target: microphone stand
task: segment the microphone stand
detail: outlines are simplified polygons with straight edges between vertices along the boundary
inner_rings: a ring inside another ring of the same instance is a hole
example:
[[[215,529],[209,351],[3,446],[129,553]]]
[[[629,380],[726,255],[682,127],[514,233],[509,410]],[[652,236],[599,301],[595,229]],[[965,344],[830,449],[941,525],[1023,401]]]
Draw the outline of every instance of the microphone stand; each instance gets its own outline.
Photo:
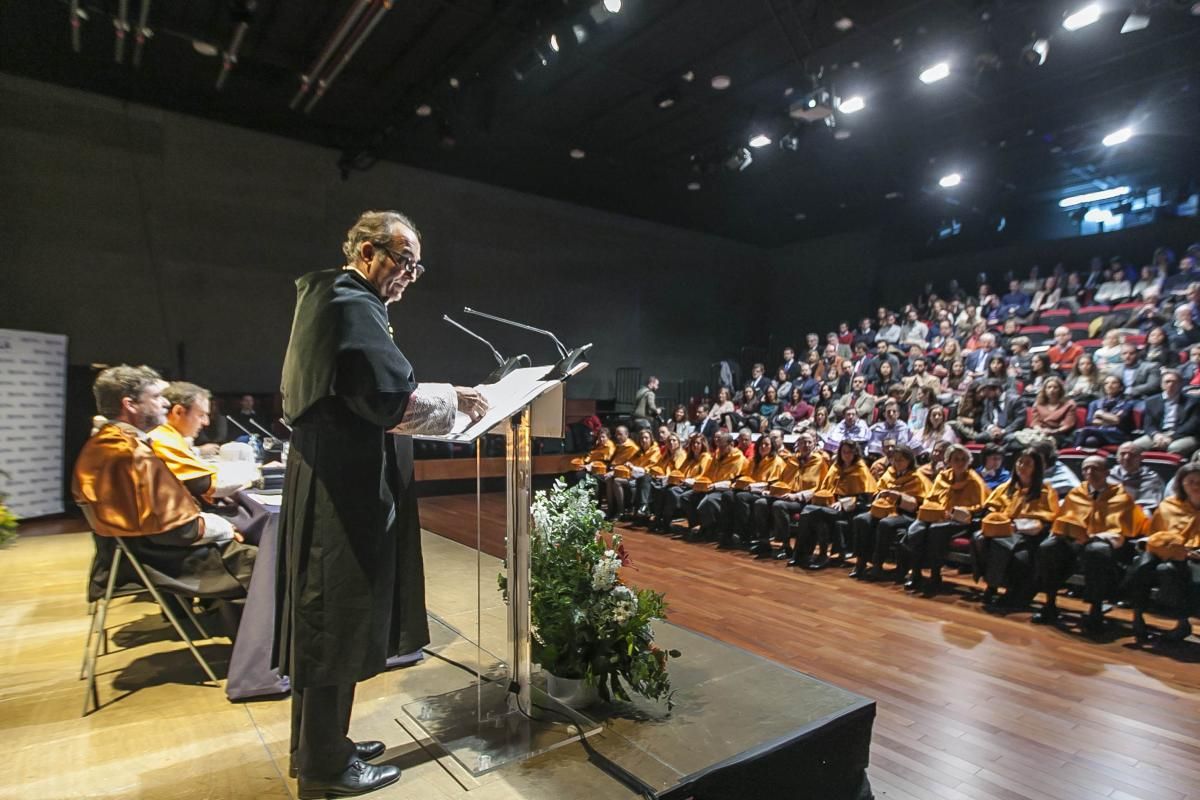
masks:
[[[524,354],[508,358],[503,357],[489,341],[444,314],[443,319],[470,336],[481,342],[488,347],[498,364],[497,368],[487,375],[481,383],[486,385],[495,383],[518,368],[531,366],[531,361],[528,355]]]
[[[562,380],[574,373],[580,365],[582,359],[588,350],[592,347],[591,343],[570,350],[550,331],[475,310],[469,307],[464,307],[464,313],[471,314],[549,337],[554,343],[561,358],[547,375],[546,379]]]

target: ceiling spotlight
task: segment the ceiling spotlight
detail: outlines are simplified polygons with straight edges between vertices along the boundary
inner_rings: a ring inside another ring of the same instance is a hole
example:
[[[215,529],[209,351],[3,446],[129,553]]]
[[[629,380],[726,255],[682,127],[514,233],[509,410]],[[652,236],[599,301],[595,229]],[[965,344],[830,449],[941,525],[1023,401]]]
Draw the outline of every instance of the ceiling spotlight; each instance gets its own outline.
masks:
[[[919,78],[924,84],[931,84],[944,79],[950,75],[950,67],[948,62],[941,62],[927,68],[920,73]]]
[[[1128,127],[1123,127],[1105,136],[1101,141],[1105,146],[1110,147],[1118,145],[1128,141],[1133,136],[1133,130]]]
[[[798,150],[799,144],[799,137],[794,133],[789,133],[779,139],[779,145],[780,149],[794,151]]]
[[[1076,205],[1102,201],[1129,194],[1132,189],[1128,186],[1121,186],[1113,188],[1067,197],[1059,201],[1060,208],[1067,208]]]
[[[415,112],[418,117],[429,117],[432,113],[432,107],[426,103],[422,103],[416,107]]]
[[[678,99],[678,93],[673,89],[667,89],[657,94],[654,99],[655,105],[661,109],[666,109],[675,105]]]
[[[1036,38],[1023,49],[1020,58],[1022,64],[1029,67],[1035,67],[1043,65],[1046,61],[1048,57],[1049,47],[1049,40],[1045,38]]]
[[[1150,23],[1150,19],[1148,15],[1134,13],[1130,13],[1124,22],[1120,30],[1121,34],[1139,31],[1147,28]]]
[[[574,148],[569,151],[570,158],[578,160],[583,159],[586,155],[585,151],[579,148]]]
[[[586,42],[589,34],[587,28],[582,24],[572,24],[572,32],[575,38],[577,44],[582,44]]]
[[[720,90],[726,90],[731,84],[731,78],[726,75],[716,75],[711,80],[711,85],[713,89]]]
[[[1114,218],[1113,214],[1109,209],[1091,208],[1085,212],[1083,219],[1088,222],[1104,224],[1112,222]]]
[[[695,78],[695,74],[694,70],[688,70],[681,75],[682,80],[689,83],[693,82]]]
[[[849,31],[853,28],[854,24],[853,20],[848,17],[841,17],[834,22],[834,26],[836,30],[843,32]]]
[[[549,46],[553,52],[557,53],[560,52],[560,47],[558,39],[556,34],[551,34],[548,41]]]
[[[865,102],[861,96],[856,95],[839,102],[838,111],[844,114],[850,114],[855,113],[861,110],[865,107]]]
[[[901,198],[903,196],[901,192],[897,191],[891,191],[885,194],[885,199],[889,200],[893,200]]]
[[[1062,23],[1063,28],[1069,31],[1074,31],[1092,24],[1098,21],[1101,15],[1101,10],[1100,5],[1096,3],[1092,3],[1072,13],[1065,17]]]
[[[603,5],[606,10],[612,14],[616,14],[620,12],[622,7],[622,3],[621,0],[603,0]]]
[[[845,140],[851,137],[851,131],[843,129],[838,129],[840,130],[835,131],[834,136],[835,140]]]
[[[797,221],[803,221],[807,219],[806,213],[802,212],[798,212],[794,214],[794,219]]]
[[[456,89],[460,88],[461,83],[457,77],[450,77],[448,82],[451,88]]]
[[[192,45],[195,52],[206,57],[216,57],[219,53],[218,47],[209,42],[198,40],[193,40]]]
[[[771,144],[771,139],[764,134],[761,133],[756,135],[749,140],[749,146],[756,148],[760,148]]]
[[[960,185],[962,178],[959,173],[950,173],[939,179],[939,185],[944,188],[952,188]]]
[[[696,181],[692,181],[687,184],[687,189],[690,191],[699,191],[701,187],[700,183]]]

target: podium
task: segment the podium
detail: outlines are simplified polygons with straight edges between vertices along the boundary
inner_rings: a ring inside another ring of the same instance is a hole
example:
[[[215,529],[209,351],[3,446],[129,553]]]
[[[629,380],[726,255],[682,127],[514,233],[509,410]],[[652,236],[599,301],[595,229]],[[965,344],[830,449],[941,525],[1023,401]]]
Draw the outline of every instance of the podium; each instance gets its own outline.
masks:
[[[473,424],[461,413],[451,434],[414,438],[451,443],[476,444],[477,498],[481,488],[479,465],[480,439],[491,432],[505,435],[507,618],[507,643],[503,657],[486,651],[482,646],[480,625],[475,627],[475,668],[460,664],[475,674],[474,685],[406,704],[402,710],[465,769],[476,776],[566,744],[598,730],[599,726],[578,712],[563,705],[534,686],[531,658],[530,563],[531,506],[533,498],[532,438],[564,436],[565,408],[564,381],[588,366],[585,361],[572,364],[548,365],[513,370],[494,383],[477,386],[489,402],[489,413]],[[481,614],[481,573],[476,569],[476,615]],[[446,626],[451,632],[471,644],[471,635]]]

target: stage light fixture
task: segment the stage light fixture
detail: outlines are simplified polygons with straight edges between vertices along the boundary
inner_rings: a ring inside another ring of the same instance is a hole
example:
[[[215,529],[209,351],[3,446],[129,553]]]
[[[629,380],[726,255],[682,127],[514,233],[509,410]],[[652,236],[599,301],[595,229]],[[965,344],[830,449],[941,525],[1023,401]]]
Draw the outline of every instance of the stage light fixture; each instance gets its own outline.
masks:
[[[572,159],[579,160],[585,158],[586,152],[582,149],[578,148],[574,148],[569,151],[569,154]]]
[[[939,185],[943,188],[952,188],[961,184],[962,178],[959,173],[950,173],[939,179]]]
[[[675,105],[678,100],[678,92],[673,89],[668,89],[660,92],[655,96],[654,101],[655,105],[661,109],[667,109]]]
[[[748,143],[751,147],[758,148],[764,147],[771,144],[772,140],[764,134],[760,133],[752,137]]]
[[[560,47],[557,36],[556,34],[551,34],[548,41],[549,46],[552,51],[556,53],[560,52]]]
[[[1085,212],[1083,219],[1088,222],[1103,224],[1112,222],[1114,218],[1113,214],[1109,209],[1091,208]]]
[[[848,17],[841,17],[834,22],[835,29],[841,32],[846,32],[852,29],[854,26],[853,20]]]
[[[1067,197],[1060,200],[1059,203],[1060,208],[1068,208],[1077,205],[1102,201],[1129,194],[1131,190],[1130,186],[1120,186],[1116,187]]]
[[[730,87],[731,83],[731,78],[726,75],[716,75],[711,79],[710,84],[714,90],[724,90]]]
[[[603,0],[603,6],[609,13],[616,14],[620,12],[622,7],[622,3],[621,0]]]
[[[1045,38],[1035,38],[1032,42],[1025,46],[1021,54],[1020,59],[1022,64],[1029,67],[1037,67],[1042,65],[1046,62],[1049,52],[1049,40]]]
[[[803,221],[807,219],[806,213],[802,212],[796,212],[794,215],[794,219],[797,221]]]
[[[811,123],[832,117],[834,100],[830,92],[824,88],[818,88],[812,92],[798,99],[789,106],[789,117],[802,120]]]
[[[215,44],[200,40],[193,40],[192,45],[194,51],[199,54],[208,57],[216,57],[219,53],[219,49]]]
[[[949,76],[950,72],[950,67],[948,62],[940,62],[927,68],[920,73],[919,78],[924,84],[931,84],[942,80]]]
[[[851,133],[849,130],[842,129],[835,131],[834,136],[834,140],[845,140],[851,137]]]
[[[432,107],[426,103],[421,103],[415,109],[415,114],[420,117],[429,117],[432,113]]]
[[[779,146],[781,150],[797,151],[799,146],[799,137],[794,133],[789,133],[779,139]]]
[[[1134,12],[1129,14],[1121,27],[1120,32],[1122,34],[1139,31],[1148,27],[1150,23],[1150,17],[1146,15]]]
[[[459,89],[461,85],[460,80],[456,77],[451,76],[448,81],[450,87],[454,89]]]
[[[687,189],[690,191],[699,191],[701,187],[700,183],[696,181],[692,181],[687,184]]]
[[[861,110],[866,106],[862,96],[856,95],[840,101],[837,109],[844,114],[852,114]]]
[[[1100,5],[1096,3],[1092,3],[1081,8],[1065,17],[1062,23],[1063,28],[1069,31],[1074,31],[1092,24],[1098,21],[1101,15],[1101,9]]]
[[[1102,143],[1107,147],[1112,147],[1128,141],[1133,135],[1133,130],[1128,127],[1123,127],[1108,134],[1102,139]]]
[[[730,171],[735,172],[739,172],[744,170],[752,164],[753,158],[750,150],[744,147],[739,147],[725,160],[724,165]]]

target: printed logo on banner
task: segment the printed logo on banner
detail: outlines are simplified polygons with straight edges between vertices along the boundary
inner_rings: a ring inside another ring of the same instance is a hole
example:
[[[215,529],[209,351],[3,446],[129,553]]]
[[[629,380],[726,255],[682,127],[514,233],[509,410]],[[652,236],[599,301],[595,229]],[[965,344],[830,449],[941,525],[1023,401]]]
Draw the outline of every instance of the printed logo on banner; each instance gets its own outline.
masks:
[[[8,476],[0,487],[8,496],[7,504],[18,517],[34,517],[60,513],[65,509],[62,495],[67,337],[63,335],[0,329],[0,467]]]

